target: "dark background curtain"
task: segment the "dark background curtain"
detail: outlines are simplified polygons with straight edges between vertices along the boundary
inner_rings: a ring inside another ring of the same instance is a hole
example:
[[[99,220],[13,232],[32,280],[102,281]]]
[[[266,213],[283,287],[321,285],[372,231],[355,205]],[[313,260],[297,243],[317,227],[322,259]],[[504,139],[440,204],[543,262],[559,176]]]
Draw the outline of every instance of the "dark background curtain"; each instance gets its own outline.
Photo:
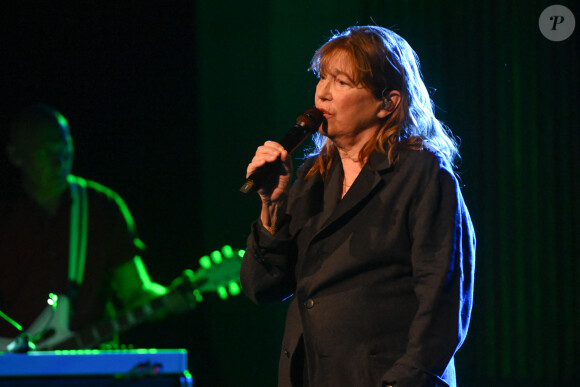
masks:
[[[571,385],[579,382],[575,370],[579,361],[580,329],[579,166],[579,28],[566,40],[557,43],[544,38],[538,27],[539,15],[552,2],[501,0],[473,3],[454,1],[216,1],[118,2],[106,1],[12,2],[0,6],[0,115],[3,142],[8,118],[24,104],[41,101],[57,107],[69,120],[77,151],[74,172],[109,186],[124,197],[149,248],[145,260],[154,280],[167,284],[185,268],[197,268],[197,258],[226,244],[243,249],[251,221],[258,215],[258,199],[241,197],[237,192],[254,149],[266,139],[279,139],[301,111],[312,105],[316,79],[307,70],[312,53],[335,31],[351,25],[376,24],[391,28],[407,39],[421,59],[423,74],[437,108],[437,115],[461,139],[462,160],[458,171],[478,235],[478,249],[475,302],[470,333],[457,358],[459,385]],[[285,305],[257,307],[242,296],[222,300],[209,294],[194,311],[147,324],[125,336],[125,342],[144,347],[187,347],[191,370],[199,386],[274,386]],[[3,159],[3,190],[8,189],[9,167]],[[576,15],[580,17],[578,3],[559,1]],[[303,152],[295,152],[297,166]]]

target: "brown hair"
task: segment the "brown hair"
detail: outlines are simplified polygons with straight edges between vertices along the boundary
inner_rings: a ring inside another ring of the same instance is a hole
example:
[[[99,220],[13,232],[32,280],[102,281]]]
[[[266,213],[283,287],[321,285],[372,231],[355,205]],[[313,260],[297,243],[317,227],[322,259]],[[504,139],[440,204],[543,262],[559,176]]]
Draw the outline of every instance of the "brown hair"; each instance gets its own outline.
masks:
[[[394,32],[378,26],[359,26],[350,28],[336,35],[316,51],[312,59],[310,69],[317,75],[324,71],[329,60],[339,53],[346,53],[352,64],[355,82],[369,89],[377,99],[386,98],[391,91],[396,90],[401,93],[401,101],[395,110],[383,119],[382,124],[373,137],[361,149],[359,159],[364,162],[375,150],[386,154],[391,163],[397,163],[400,149],[411,149],[420,150],[426,148],[439,152],[452,164],[454,159],[458,154],[456,144],[448,130],[434,116],[433,105],[423,81],[419,68],[419,62],[415,53],[406,41]],[[318,133],[315,139],[316,149],[311,155],[317,155],[315,163],[308,173],[306,179],[319,173],[325,178],[337,153],[336,144]]]

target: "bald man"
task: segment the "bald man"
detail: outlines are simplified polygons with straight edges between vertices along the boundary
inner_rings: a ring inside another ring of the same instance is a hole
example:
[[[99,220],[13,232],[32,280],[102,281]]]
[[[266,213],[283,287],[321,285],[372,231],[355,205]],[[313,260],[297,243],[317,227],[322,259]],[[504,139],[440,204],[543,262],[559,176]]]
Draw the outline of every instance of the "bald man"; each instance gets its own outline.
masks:
[[[20,172],[19,186],[16,193],[0,201],[0,310],[6,318],[0,320],[0,351],[6,351],[5,345],[20,333],[19,328],[26,330],[34,328],[29,334],[41,345],[40,337],[45,331],[55,329],[58,333],[63,330],[79,331],[100,320],[113,305],[118,309],[133,306],[166,293],[166,288],[151,281],[140,257],[145,247],[137,235],[135,226],[129,210],[120,196],[102,185],[71,174],[74,148],[67,121],[64,116],[50,106],[35,105],[22,110],[10,125],[10,139],[6,149],[8,159]],[[55,310],[46,304],[51,294],[60,296],[59,318],[50,317]],[[58,341],[51,347],[60,347]]]

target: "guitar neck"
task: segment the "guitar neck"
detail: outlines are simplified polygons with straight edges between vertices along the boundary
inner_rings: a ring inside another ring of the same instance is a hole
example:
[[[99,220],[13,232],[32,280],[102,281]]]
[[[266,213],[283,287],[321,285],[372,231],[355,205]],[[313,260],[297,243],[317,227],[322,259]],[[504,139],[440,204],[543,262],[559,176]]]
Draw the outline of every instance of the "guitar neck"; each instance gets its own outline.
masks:
[[[238,283],[243,250],[234,250],[225,245],[222,249],[223,254],[217,251],[213,252],[211,262],[208,256],[200,258],[201,268],[195,273],[190,270],[185,270],[180,278],[175,280],[169,292],[135,308],[124,312],[114,318],[107,319],[79,332],[73,332],[69,330],[65,337],[48,337],[43,346],[42,339],[37,345],[37,349],[82,349],[93,348],[103,342],[112,338],[115,333],[122,333],[154,317],[161,316],[167,313],[179,313],[192,308],[201,300],[201,292],[218,292],[222,298],[227,296],[226,285],[232,296],[240,292]],[[68,315],[66,323],[68,326]]]

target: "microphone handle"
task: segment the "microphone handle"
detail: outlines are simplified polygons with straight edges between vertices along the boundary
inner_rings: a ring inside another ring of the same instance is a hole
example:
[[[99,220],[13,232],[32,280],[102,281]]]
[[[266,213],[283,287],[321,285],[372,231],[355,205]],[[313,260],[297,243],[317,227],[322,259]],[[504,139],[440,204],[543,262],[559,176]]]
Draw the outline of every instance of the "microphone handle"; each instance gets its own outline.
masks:
[[[289,155],[308,137],[318,130],[324,119],[323,114],[319,109],[313,107],[306,110],[297,118],[296,122],[280,141],[280,143],[287,151]],[[243,194],[248,195],[254,192],[258,189],[266,182],[282,171],[282,167],[281,160],[279,159],[272,163],[268,163],[254,171],[248,178],[240,190]]]
[[[261,187],[266,181],[280,171],[282,166],[280,158],[275,161],[276,162],[268,163],[259,168],[250,175],[239,191],[246,195],[251,194]],[[313,133],[312,128],[302,122],[297,122],[285,135],[279,143],[291,154],[307,137]]]
[[[267,163],[252,173],[246,180],[245,184],[240,188],[240,192],[246,195],[249,195],[253,193],[258,189],[270,178],[274,175],[281,170],[282,166],[281,160],[278,158],[275,162]]]
[[[298,122],[293,125],[291,129],[287,132],[279,143],[287,150],[289,154],[295,151],[298,146],[309,136],[314,133],[317,127],[313,127],[308,125],[303,122]]]

